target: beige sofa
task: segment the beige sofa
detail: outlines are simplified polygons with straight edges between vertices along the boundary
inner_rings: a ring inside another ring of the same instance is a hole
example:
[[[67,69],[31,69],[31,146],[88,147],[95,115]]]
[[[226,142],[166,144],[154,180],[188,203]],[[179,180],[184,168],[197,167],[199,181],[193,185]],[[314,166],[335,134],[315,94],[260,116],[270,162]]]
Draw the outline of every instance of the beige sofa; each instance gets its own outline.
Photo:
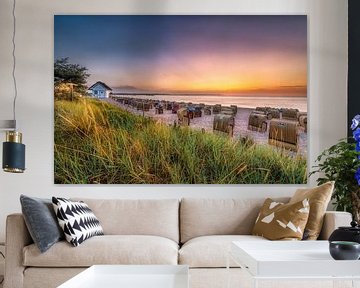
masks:
[[[56,244],[42,255],[32,241],[21,214],[12,214],[7,217],[6,241],[5,288],[46,288],[55,287],[90,266],[96,264],[168,264],[175,265],[179,264],[190,265],[190,282],[191,288],[224,288],[227,280],[226,265],[226,258],[228,247],[233,240],[269,241],[261,237],[250,235],[254,223],[264,199],[197,199],[187,198],[181,200],[175,199],[145,200],[111,200],[83,199],[90,207],[101,222],[105,235],[92,238],[75,248],[65,241]],[[327,212],[321,237],[325,240],[337,226],[349,224],[351,218],[350,214],[343,212]],[[242,271],[231,262],[231,286],[240,284],[243,279]]]

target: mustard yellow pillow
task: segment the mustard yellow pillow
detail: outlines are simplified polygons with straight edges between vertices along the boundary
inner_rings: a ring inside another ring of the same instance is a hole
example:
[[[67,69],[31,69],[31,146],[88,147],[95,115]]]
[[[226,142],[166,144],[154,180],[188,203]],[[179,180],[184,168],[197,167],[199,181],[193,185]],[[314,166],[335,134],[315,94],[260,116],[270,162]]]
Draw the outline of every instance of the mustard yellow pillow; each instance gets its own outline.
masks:
[[[301,240],[303,236],[304,231],[309,215],[309,203],[307,199],[295,203],[291,203],[286,204],[274,201],[268,197],[265,201],[260,211],[252,232],[253,235],[262,236],[270,240]]]
[[[310,206],[310,211],[308,221],[305,228],[304,240],[316,240],[320,233],[322,228],[324,216],[328,205],[331,199],[332,194],[334,187],[334,182],[332,181],[323,184],[317,187],[309,189],[298,189],[294,195],[291,199],[289,203],[294,203],[308,198]]]

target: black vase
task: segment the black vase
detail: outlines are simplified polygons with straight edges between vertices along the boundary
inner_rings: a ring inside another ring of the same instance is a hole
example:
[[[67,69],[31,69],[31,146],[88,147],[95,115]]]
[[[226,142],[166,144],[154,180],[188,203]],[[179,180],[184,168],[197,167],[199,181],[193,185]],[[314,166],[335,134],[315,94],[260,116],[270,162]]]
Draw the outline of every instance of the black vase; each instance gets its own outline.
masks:
[[[329,238],[329,242],[334,241],[341,241],[356,242],[360,244],[360,226],[354,221],[352,221],[350,227],[340,227],[337,229],[333,231]]]
[[[329,250],[332,257],[336,260],[358,260],[360,256],[360,244],[356,242],[338,241],[332,241],[329,246]]]

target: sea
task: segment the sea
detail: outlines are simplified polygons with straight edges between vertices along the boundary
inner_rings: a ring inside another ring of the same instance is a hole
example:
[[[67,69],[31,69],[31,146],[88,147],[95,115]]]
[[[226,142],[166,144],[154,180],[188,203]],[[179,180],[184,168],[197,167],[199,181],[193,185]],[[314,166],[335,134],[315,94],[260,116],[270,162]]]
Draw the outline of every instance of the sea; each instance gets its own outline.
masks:
[[[253,109],[259,106],[264,106],[276,108],[290,108],[297,109],[302,112],[307,112],[307,97],[283,96],[235,96],[213,95],[163,95],[121,95],[120,93],[116,93],[116,96],[144,99],[161,100],[181,102],[203,103],[209,105],[220,104],[224,106],[235,105],[239,107],[245,108],[249,108]]]

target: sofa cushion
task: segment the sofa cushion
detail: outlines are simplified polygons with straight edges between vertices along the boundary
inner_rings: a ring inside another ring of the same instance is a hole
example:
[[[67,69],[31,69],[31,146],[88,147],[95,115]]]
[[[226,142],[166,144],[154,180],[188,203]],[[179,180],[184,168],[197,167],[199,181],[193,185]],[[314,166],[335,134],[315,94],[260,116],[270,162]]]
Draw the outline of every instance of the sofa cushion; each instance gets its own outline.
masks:
[[[186,198],[181,200],[180,213],[180,220],[181,242],[184,243],[189,240],[196,237],[210,235],[249,235],[251,232],[261,206],[262,206],[264,199],[202,199]],[[279,201],[289,201],[285,198],[279,199]]]
[[[101,226],[99,221],[91,210],[86,203],[79,201],[71,201],[67,199],[63,198],[56,197],[52,197],[53,206],[60,226],[64,232],[66,240],[74,246],[78,246],[88,239],[95,236],[103,235],[103,230]]]
[[[106,235],[102,236],[96,236],[86,241],[81,245],[75,248],[66,241],[57,242],[51,249],[42,254],[40,252],[34,244],[24,247],[23,254],[23,261],[25,266],[46,267],[86,267],[97,264],[140,264],[144,265],[153,264],[165,264],[176,265],[178,261],[178,244],[171,240],[163,237],[155,236],[127,235]]]
[[[58,223],[53,207],[51,199],[43,199],[21,195],[20,200],[23,216],[27,227],[30,234],[34,242],[38,247],[41,252],[45,252],[53,245],[57,242],[64,238],[64,234]]]
[[[314,188],[306,189],[298,189],[294,195],[290,200],[290,203],[294,203],[305,199],[309,199],[310,209],[308,221],[305,228],[306,236],[304,240],[315,240],[319,237],[323,224],[324,216],[328,205],[331,199],[334,187],[334,181],[330,181],[323,184]]]
[[[69,268],[58,268],[56,267],[52,268],[48,268],[40,267],[42,268],[34,267],[30,267],[24,270],[24,280],[22,288],[53,288],[58,287],[66,281],[87,269],[87,267]]]
[[[93,212],[99,220],[103,229],[105,235],[148,235],[161,236],[179,242],[179,199],[141,199],[137,200],[111,199],[92,199],[74,198],[74,200],[80,200],[85,202]]]
[[[295,203],[289,203],[285,204],[280,202],[276,202],[269,198],[268,197],[265,201],[263,206],[260,211],[252,232],[253,235],[262,236],[270,240],[302,240],[305,228],[309,215],[310,208],[308,198]]]
[[[262,237],[247,235],[217,235],[213,236],[203,236],[192,239],[185,243],[179,251],[179,264],[184,265],[189,265],[190,267],[203,268],[209,267],[216,268],[226,267],[227,263],[227,258],[230,247],[232,241],[269,241]],[[231,260],[229,265],[232,267],[239,267],[235,262]]]

